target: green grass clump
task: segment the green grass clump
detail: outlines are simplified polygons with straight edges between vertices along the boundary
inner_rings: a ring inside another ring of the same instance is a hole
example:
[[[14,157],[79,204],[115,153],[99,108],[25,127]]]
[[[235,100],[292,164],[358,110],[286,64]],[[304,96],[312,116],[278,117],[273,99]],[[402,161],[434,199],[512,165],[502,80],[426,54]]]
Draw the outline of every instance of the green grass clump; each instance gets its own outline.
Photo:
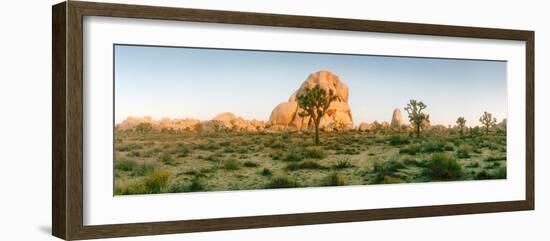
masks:
[[[297,148],[293,148],[283,154],[281,160],[288,162],[296,162],[300,161],[304,159],[303,153],[299,150]]]
[[[120,160],[116,160],[115,165],[115,169],[118,170],[123,171],[127,171],[129,172],[134,170],[138,165],[135,161],[126,159],[122,159]]]
[[[418,153],[422,152],[422,147],[418,144],[413,144],[399,150],[400,155],[401,154],[403,154],[416,155]]]
[[[501,167],[493,171],[490,171],[484,170],[476,174],[475,177],[476,180],[482,180],[501,179],[506,179],[507,177],[507,171],[505,167]]]
[[[173,193],[190,192],[194,192],[205,191],[206,187],[203,183],[200,178],[196,177],[192,179],[190,184],[180,183],[175,184],[171,186],[170,187],[168,191],[168,192]]]
[[[122,146],[116,148],[116,150],[122,152],[126,152],[139,149],[142,149],[143,147],[142,145],[135,143],[132,143]]]
[[[426,164],[425,174],[431,178],[437,180],[452,180],[460,178],[463,174],[461,165],[455,159],[444,153],[437,153],[433,154],[431,158]]]
[[[233,159],[229,159],[223,162],[223,169],[226,170],[232,171],[240,169],[240,164],[237,160]]]
[[[375,173],[376,175],[373,181],[373,183],[378,184],[384,183],[384,181],[388,175],[390,177],[395,176],[395,172],[406,167],[402,162],[397,161],[396,157],[381,163],[375,163],[372,173]]]
[[[474,162],[470,163],[464,166],[467,168],[476,168],[480,167],[479,163],[477,162]]]
[[[350,161],[349,159],[344,159],[337,161],[337,163],[333,165],[333,168],[338,169],[342,169],[349,168],[353,167],[353,166]]]
[[[429,141],[422,144],[422,152],[432,153],[433,152],[444,152],[446,149],[446,147],[444,143],[439,141]]]
[[[303,155],[305,158],[322,159],[326,157],[327,155],[325,151],[322,148],[318,147],[306,147],[303,151]]]
[[[173,165],[177,164],[174,158],[169,153],[165,153],[163,154],[159,157],[159,161],[160,161],[165,164],[168,165]]]
[[[189,147],[182,145],[181,145],[176,149],[175,153],[177,156],[178,157],[185,157],[189,156],[189,155],[192,151]]]
[[[394,135],[389,138],[389,144],[393,146],[403,145],[405,144],[409,144],[410,142],[407,138],[400,135]]]
[[[147,175],[143,181],[143,183],[146,189],[146,193],[152,194],[166,192],[166,190],[170,174],[169,172],[162,170],[156,170]]]
[[[293,162],[287,165],[286,169],[292,171],[300,169],[326,169],[326,167],[314,161],[308,160],[307,161],[299,162]]]
[[[249,161],[247,161],[243,163],[243,166],[252,168],[253,167],[258,167],[259,165],[255,162]]]
[[[487,162],[494,162],[499,161],[506,160],[506,156],[498,157],[488,156],[490,157],[485,158],[484,161]]]
[[[346,185],[345,181],[337,172],[333,172],[329,174],[328,175],[325,179],[324,182],[325,187],[326,186],[341,186]]]
[[[273,175],[271,170],[270,170],[266,168],[265,168],[259,173],[263,176],[271,176]]]
[[[465,159],[470,158],[469,151],[466,149],[461,148],[455,151],[455,156],[460,159]]]
[[[141,165],[137,165],[132,171],[132,176],[144,176],[148,175],[152,172],[157,169],[158,166],[154,164],[139,164]]]
[[[298,187],[298,183],[296,181],[292,180],[287,177],[281,177],[276,177],[272,179],[270,183],[265,187],[271,189],[282,188],[291,188]]]

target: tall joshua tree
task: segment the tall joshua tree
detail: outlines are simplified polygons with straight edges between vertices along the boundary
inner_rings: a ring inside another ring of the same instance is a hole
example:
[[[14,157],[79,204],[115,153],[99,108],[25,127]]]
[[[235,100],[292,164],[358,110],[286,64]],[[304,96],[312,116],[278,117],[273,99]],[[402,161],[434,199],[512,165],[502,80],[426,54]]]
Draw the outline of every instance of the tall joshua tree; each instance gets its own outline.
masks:
[[[494,116],[486,111],[485,111],[483,115],[479,118],[479,120],[483,125],[485,128],[485,134],[488,134],[490,128],[491,128],[495,126],[497,122],[497,119],[493,117]]]
[[[303,93],[297,96],[298,106],[303,110],[298,114],[302,117],[309,116],[313,122],[315,127],[315,135],[314,140],[316,145],[319,145],[319,126],[321,119],[324,115],[329,107],[331,102],[337,99],[332,90],[327,91],[323,89],[318,85],[314,86],[316,87],[305,89]]]
[[[458,126],[460,130],[460,134],[463,135],[463,131],[465,126],[466,121],[464,117],[459,117],[456,121],[456,123]]]
[[[413,124],[415,128],[416,136],[419,137],[420,135],[420,130],[422,126],[424,121],[427,120],[429,116],[422,112],[427,106],[421,101],[413,100],[411,99],[410,101],[404,109],[407,111],[409,120],[411,124]]]

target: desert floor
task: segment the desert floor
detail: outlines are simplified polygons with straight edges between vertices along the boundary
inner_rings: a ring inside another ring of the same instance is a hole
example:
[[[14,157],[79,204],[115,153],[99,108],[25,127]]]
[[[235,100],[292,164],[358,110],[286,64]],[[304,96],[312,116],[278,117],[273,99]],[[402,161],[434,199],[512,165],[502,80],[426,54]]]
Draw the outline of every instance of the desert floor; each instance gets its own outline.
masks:
[[[492,179],[506,179],[506,133],[497,131],[459,134],[456,130],[424,131],[419,138],[407,132],[402,132],[386,130],[374,132],[351,131],[330,133],[321,133],[321,146],[313,145],[313,133],[264,133],[222,132],[201,134],[189,132],[162,132],[140,133],[133,131],[115,131],[115,195],[208,191],[246,190],[255,189],[329,186],[426,182]]]

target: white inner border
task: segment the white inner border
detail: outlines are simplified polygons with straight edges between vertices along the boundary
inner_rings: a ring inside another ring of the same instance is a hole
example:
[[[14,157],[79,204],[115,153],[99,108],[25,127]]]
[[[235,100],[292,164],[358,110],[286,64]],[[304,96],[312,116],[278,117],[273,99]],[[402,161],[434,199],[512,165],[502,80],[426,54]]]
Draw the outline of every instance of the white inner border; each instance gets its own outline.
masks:
[[[347,210],[468,203],[519,200],[525,200],[525,43],[521,41],[492,40],[393,34],[254,26],[97,17],[84,17],[84,197],[84,225],[149,222],[227,217]],[[508,143],[507,180],[358,186],[351,186],[327,188],[309,188],[170,194],[126,196],[113,197],[113,43],[178,46],[319,52],[458,58],[506,60],[508,83]]]

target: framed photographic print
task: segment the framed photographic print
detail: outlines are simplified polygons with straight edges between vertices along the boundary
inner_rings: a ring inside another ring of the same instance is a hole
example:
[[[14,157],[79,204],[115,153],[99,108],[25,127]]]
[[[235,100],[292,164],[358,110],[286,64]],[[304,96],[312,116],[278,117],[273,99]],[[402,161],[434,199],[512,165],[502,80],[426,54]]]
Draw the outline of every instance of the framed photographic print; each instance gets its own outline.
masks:
[[[53,196],[53,235],[68,240],[361,221],[526,210],[534,210],[534,32],[530,31],[300,16],[68,1],[53,6]]]

